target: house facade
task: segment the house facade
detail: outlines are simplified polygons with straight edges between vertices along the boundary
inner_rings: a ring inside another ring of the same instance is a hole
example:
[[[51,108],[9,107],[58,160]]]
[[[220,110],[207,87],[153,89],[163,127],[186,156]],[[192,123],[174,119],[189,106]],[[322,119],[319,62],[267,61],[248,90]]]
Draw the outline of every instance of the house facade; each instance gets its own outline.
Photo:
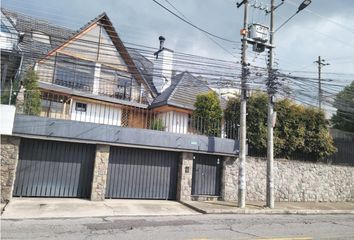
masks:
[[[108,16],[104,13],[95,18],[77,31],[66,29],[7,10],[2,9],[2,13],[13,25],[20,37],[17,44],[22,50],[21,64],[18,68],[18,81],[29,69],[34,69],[38,78],[38,84],[41,94],[39,114],[33,114],[27,107],[31,100],[26,93],[26,89],[21,88],[18,93],[16,102],[17,110],[11,135],[2,135],[4,167],[1,174],[6,181],[2,183],[3,201],[16,197],[75,197],[103,200],[107,198],[137,198],[187,200],[200,195],[219,198],[223,194],[222,173],[224,159],[238,155],[238,142],[234,139],[228,139],[221,121],[217,127],[221,130],[218,136],[204,136],[204,119],[193,119],[194,103],[197,95],[211,90],[204,82],[187,71],[173,74],[173,51],[164,46],[165,38],[159,37],[160,45],[154,56],[154,61],[150,61],[136,50],[126,47],[120,38]],[[7,156],[7,149],[13,153]]]

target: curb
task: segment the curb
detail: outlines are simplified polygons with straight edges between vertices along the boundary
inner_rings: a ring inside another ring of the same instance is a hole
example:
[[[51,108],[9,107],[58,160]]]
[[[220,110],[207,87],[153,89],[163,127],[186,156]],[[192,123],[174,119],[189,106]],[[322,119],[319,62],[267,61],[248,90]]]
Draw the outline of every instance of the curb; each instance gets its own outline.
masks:
[[[189,203],[180,201],[180,203],[200,213],[205,214],[258,214],[281,215],[324,215],[347,214],[354,214],[354,210],[321,210],[317,209],[317,210],[295,209],[242,209],[238,208],[230,209],[216,209],[208,210],[201,208]]]

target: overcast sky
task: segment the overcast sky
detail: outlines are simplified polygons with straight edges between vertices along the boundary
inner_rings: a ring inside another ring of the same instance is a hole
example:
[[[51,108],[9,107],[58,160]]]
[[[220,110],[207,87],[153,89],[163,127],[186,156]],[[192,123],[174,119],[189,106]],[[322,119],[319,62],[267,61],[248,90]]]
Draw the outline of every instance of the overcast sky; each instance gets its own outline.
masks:
[[[176,18],[151,0],[62,0],[58,1],[38,0],[3,0],[2,3],[4,7],[40,18],[46,19],[53,23],[73,29],[77,29],[104,11],[109,15],[123,41],[158,47],[158,36],[162,35],[166,37],[166,46],[176,51],[216,58],[220,58],[235,61],[240,59],[238,54],[236,59],[218,46],[202,33]],[[320,55],[332,64],[324,69],[324,77],[330,77],[334,75],[326,75],[326,72],[346,73],[354,74],[354,0],[313,0],[307,11],[303,11],[294,18],[275,35],[277,61],[281,69],[313,71],[309,76],[315,76],[316,66],[313,62]],[[168,0],[190,20],[190,21],[214,34],[236,41],[240,40],[239,31],[242,26],[243,8],[236,9],[236,1],[230,0]],[[295,12],[302,0],[286,0],[284,5],[279,8],[276,13],[276,26],[280,25],[288,17]],[[267,23],[268,21],[262,12],[250,9],[250,21]],[[218,42],[235,55],[239,53],[240,44],[231,44],[218,40]],[[265,63],[264,58],[251,53],[249,60]],[[170,5],[164,0],[158,1],[172,9]],[[270,0],[257,1],[269,4]],[[353,74],[346,77],[353,79]]]

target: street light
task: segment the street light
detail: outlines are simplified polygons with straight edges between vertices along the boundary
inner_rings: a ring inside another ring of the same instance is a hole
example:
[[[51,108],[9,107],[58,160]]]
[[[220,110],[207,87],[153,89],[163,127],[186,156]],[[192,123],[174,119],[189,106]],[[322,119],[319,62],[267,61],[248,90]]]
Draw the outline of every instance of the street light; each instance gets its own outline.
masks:
[[[300,5],[298,8],[297,12],[295,13],[282,24],[274,31],[274,33],[278,31],[281,28],[288,22],[296,15],[301,11],[303,10],[310,5],[312,1],[310,0],[304,0]]]
[[[297,12],[296,13],[300,12],[301,11],[311,4],[311,0],[304,0],[298,8]]]

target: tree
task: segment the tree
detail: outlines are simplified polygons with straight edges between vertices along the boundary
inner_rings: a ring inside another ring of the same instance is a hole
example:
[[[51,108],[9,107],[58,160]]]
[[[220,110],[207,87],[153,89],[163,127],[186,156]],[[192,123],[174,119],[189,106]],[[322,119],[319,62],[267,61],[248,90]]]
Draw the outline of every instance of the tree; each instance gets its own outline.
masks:
[[[41,93],[38,86],[38,76],[35,71],[31,69],[31,70],[27,71],[25,75],[23,80],[25,92],[24,93],[24,110],[26,114],[31,115],[39,115],[41,110]]]
[[[350,132],[354,132],[354,80],[350,85],[346,86],[342,91],[337,94],[335,98],[334,105],[337,109],[337,111],[335,115],[333,115],[332,119],[333,127],[341,130]]]
[[[221,130],[222,110],[220,106],[220,101],[218,95],[213,91],[208,92],[197,95],[195,105],[194,103],[195,109],[192,115],[193,126],[196,130],[202,134],[205,134],[211,136],[221,136]]]
[[[263,155],[267,148],[266,133],[267,135],[267,128],[266,124],[267,120],[267,95],[257,92],[248,99],[247,110],[247,136],[249,148],[249,151],[257,155]],[[240,98],[232,98],[227,102],[227,106],[224,113],[225,122],[228,124],[233,124],[236,122],[239,126],[240,114],[239,110],[240,108]],[[230,137],[235,139],[235,136]]]
[[[277,120],[274,132],[274,152],[276,157],[293,158],[300,157],[304,159],[318,160],[323,159],[331,155],[335,152],[335,148],[327,127],[327,123],[323,112],[313,108],[310,108],[299,105],[287,99],[276,102],[275,107],[277,114]],[[250,97],[248,101],[247,116],[247,136],[250,154],[258,156],[265,156],[267,151],[267,95],[262,93],[257,92]],[[225,113],[225,119],[239,122],[239,109],[240,103],[238,99],[231,99],[228,103]]]

